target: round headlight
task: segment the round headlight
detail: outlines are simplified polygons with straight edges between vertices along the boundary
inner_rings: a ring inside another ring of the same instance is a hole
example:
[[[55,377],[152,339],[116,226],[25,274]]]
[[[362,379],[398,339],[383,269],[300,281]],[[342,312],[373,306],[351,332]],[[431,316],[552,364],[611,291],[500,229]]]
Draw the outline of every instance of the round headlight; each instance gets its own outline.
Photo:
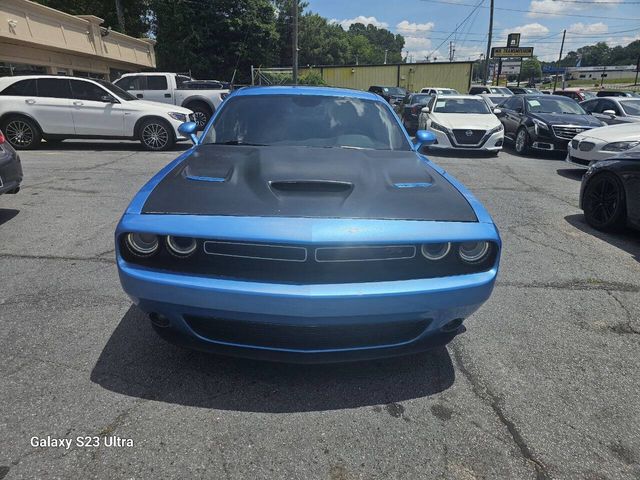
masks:
[[[166,240],[167,245],[169,252],[175,255],[183,257],[188,256],[195,252],[197,246],[197,242],[194,238],[188,237],[168,236]]]
[[[128,233],[126,237],[126,245],[133,254],[139,256],[149,256],[153,254],[158,250],[159,244],[158,238],[156,235],[147,233]]]
[[[423,256],[427,259],[432,261],[436,261],[441,260],[447,256],[451,248],[451,242],[444,242],[446,243],[441,243],[423,244],[421,247],[421,252]]]
[[[489,252],[490,246],[489,242],[483,241],[477,242],[464,242],[460,244],[459,249],[459,255],[461,259],[467,263],[478,263],[484,260],[487,256]]]

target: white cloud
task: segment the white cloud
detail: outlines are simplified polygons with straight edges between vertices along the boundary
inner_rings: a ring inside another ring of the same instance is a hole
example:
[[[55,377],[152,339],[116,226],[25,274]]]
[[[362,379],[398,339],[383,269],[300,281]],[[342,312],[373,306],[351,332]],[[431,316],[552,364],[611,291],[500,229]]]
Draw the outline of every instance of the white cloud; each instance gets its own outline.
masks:
[[[585,24],[581,22],[571,25],[566,31],[570,33],[591,34],[602,34],[608,32],[608,27],[605,23],[601,22],[590,24]]]
[[[424,24],[416,23],[411,23],[407,20],[403,20],[396,25],[396,29],[402,34],[407,33],[426,33],[431,31],[435,26],[434,22],[422,23]]]
[[[549,18],[553,15],[545,15],[545,13],[556,14],[570,13],[575,12],[577,3],[564,2],[552,0],[532,0],[529,9],[528,16],[531,18]],[[608,7],[614,7],[618,4],[622,3],[623,0],[590,0],[594,3],[591,5],[600,4],[597,8]]]
[[[351,19],[345,19],[341,20],[335,19],[330,20],[330,22],[338,24],[342,26],[346,30],[353,24],[357,23],[361,23],[365,25],[371,24],[379,28],[388,28],[388,23],[377,20],[375,16],[367,17],[361,15]]]
[[[532,23],[504,29],[502,33],[505,40],[509,33],[521,33],[522,40],[524,40],[528,37],[538,37],[543,36],[549,34],[549,28],[539,23]]]

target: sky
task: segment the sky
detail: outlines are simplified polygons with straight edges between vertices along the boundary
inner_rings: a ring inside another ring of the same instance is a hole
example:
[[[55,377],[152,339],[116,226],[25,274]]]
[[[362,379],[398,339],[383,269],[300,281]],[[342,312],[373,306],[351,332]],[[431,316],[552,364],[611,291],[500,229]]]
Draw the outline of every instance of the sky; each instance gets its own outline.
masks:
[[[454,60],[475,60],[486,51],[490,0],[373,0],[309,0],[309,11],[317,13],[348,28],[351,23],[358,22],[386,28],[405,37],[404,55],[408,55],[410,61],[448,61],[450,47],[449,42],[453,42]],[[506,46],[506,35],[513,32],[522,34],[520,46],[533,46],[535,55],[543,61],[558,60],[563,30],[567,30],[564,52],[604,40],[609,46],[624,45],[640,38],[640,0],[494,0],[495,9],[492,46]]]

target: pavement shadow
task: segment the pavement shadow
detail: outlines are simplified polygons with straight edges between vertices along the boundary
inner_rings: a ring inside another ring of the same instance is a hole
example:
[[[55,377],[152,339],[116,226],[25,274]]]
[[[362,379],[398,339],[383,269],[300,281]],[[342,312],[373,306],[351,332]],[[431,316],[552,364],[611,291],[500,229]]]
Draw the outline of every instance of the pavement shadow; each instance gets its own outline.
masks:
[[[632,255],[635,260],[640,262],[640,241],[636,232],[629,229],[625,229],[615,232],[604,232],[594,229],[587,224],[582,214],[575,214],[564,217],[569,224],[585,233],[589,234],[608,243],[613,246],[622,250]]]
[[[541,160],[562,161],[566,160],[566,152],[556,151],[533,150],[525,155],[517,153],[512,143],[510,142],[506,142],[503,148],[503,152],[505,152],[516,157]]]
[[[69,140],[52,143],[46,142],[42,144],[39,150],[44,151],[133,151],[146,151],[140,143],[136,141],[127,141],[107,140],[103,141]],[[187,141],[176,143],[169,151],[184,151],[191,147],[192,143]]]
[[[265,362],[224,357],[181,349],[165,342],[155,334],[146,316],[133,305],[124,316],[108,341],[91,373],[91,381],[111,391],[130,396],[182,405],[225,410],[278,413],[320,411],[378,405],[389,405],[411,399],[433,395],[449,388],[456,377],[448,350],[444,347],[422,354],[375,361],[321,365],[301,365]]]
[[[586,171],[585,169],[569,168],[564,169],[556,169],[557,174],[561,176],[572,180],[581,181]]]
[[[0,225],[4,225],[3,224],[8,222],[18,215],[20,211],[15,209],[6,209],[0,208]]]

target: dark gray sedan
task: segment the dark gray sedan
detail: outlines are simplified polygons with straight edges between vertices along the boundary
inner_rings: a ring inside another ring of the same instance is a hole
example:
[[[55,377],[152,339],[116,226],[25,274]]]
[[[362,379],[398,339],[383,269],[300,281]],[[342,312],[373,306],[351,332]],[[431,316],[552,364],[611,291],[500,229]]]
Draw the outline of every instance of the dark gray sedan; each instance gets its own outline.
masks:
[[[0,130],[0,194],[8,193],[13,194],[17,193],[20,189],[20,185],[22,181],[23,175],[20,159],[17,153],[5,138],[2,132]]]
[[[630,97],[604,97],[587,100],[579,104],[589,113],[610,125],[640,122],[640,98]]]

